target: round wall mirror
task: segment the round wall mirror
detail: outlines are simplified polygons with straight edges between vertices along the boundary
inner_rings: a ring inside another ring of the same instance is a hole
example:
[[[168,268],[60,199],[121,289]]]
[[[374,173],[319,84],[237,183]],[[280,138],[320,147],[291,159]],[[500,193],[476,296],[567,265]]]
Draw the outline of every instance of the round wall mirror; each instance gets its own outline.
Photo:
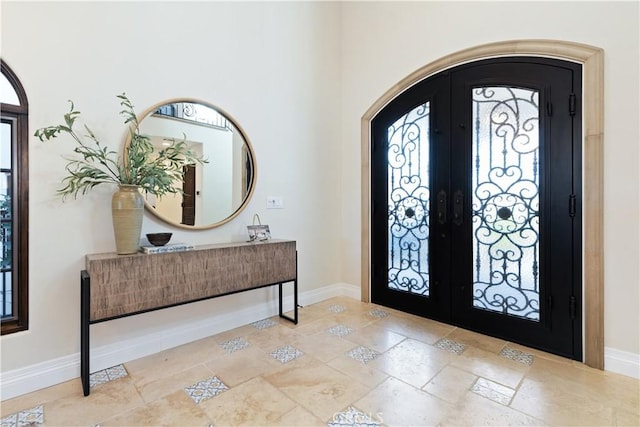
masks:
[[[185,139],[192,150],[205,158],[208,162],[204,164],[187,165],[184,169],[183,182],[175,184],[182,189],[182,193],[169,194],[159,198],[149,194],[144,194],[146,208],[153,214],[169,224],[186,229],[206,229],[219,226],[229,221],[239,214],[247,205],[255,188],[256,168],[255,156],[249,140],[243,130],[230,115],[212,104],[198,100],[184,98],[171,100],[156,104],[138,117],[140,133],[150,136],[155,149],[159,149],[176,141]]]

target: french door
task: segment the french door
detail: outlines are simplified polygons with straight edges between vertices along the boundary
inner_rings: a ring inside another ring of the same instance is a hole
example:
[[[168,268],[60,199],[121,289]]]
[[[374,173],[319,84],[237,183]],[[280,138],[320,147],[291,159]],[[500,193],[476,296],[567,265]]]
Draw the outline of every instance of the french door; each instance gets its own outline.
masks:
[[[372,212],[371,225],[373,302],[577,359],[582,357],[581,318],[581,70],[578,64],[552,59],[518,57],[486,60],[460,66],[419,82],[389,103],[372,121]]]

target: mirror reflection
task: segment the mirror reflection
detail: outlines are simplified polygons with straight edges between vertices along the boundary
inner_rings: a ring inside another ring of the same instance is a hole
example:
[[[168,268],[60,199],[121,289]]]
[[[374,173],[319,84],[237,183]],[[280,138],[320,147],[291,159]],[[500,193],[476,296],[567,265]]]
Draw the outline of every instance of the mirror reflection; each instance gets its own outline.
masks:
[[[139,121],[141,134],[149,135],[155,148],[159,150],[175,141],[186,139],[187,143],[195,153],[204,157],[208,163],[185,166],[183,182],[177,184],[182,190],[183,194],[169,194],[159,198],[145,193],[146,206],[154,214],[170,224],[185,228],[211,228],[226,223],[241,211],[247,203],[253,191],[255,178],[255,163],[252,148],[242,129],[236,124],[230,116],[214,106],[205,102],[183,99],[159,104],[151,108],[148,113]]]

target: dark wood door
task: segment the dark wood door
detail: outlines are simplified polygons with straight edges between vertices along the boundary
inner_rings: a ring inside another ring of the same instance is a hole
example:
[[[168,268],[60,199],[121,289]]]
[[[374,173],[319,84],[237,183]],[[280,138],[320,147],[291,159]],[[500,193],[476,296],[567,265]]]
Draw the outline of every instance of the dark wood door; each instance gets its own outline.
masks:
[[[182,212],[182,224],[189,225],[195,225],[196,197],[196,188],[195,165],[186,165],[183,170],[183,189]]]
[[[557,60],[530,58],[505,58],[472,63],[447,71],[413,86],[383,109],[372,122],[372,301],[569,357],[581,358],[581,222],[580,218],[581,160],[579,97],[582,73],[578,65]]]

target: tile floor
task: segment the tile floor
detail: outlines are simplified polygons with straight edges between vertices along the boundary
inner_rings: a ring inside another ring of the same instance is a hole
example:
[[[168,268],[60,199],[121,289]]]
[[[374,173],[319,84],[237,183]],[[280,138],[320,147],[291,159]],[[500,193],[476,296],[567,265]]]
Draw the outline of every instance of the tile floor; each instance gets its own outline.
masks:
[[[576,362],[436,322],[344,297],[339,297],[300,309],[300,323],[296,325],[275,317],[91,374],[91,396],[83,398],[79,379],[1,402],[1,426],[45,425],[50,426],[155,426],[159,425],[194,426],[348,426],[511,425],[640,426],[640,381],[616,374],[594,370]]]

